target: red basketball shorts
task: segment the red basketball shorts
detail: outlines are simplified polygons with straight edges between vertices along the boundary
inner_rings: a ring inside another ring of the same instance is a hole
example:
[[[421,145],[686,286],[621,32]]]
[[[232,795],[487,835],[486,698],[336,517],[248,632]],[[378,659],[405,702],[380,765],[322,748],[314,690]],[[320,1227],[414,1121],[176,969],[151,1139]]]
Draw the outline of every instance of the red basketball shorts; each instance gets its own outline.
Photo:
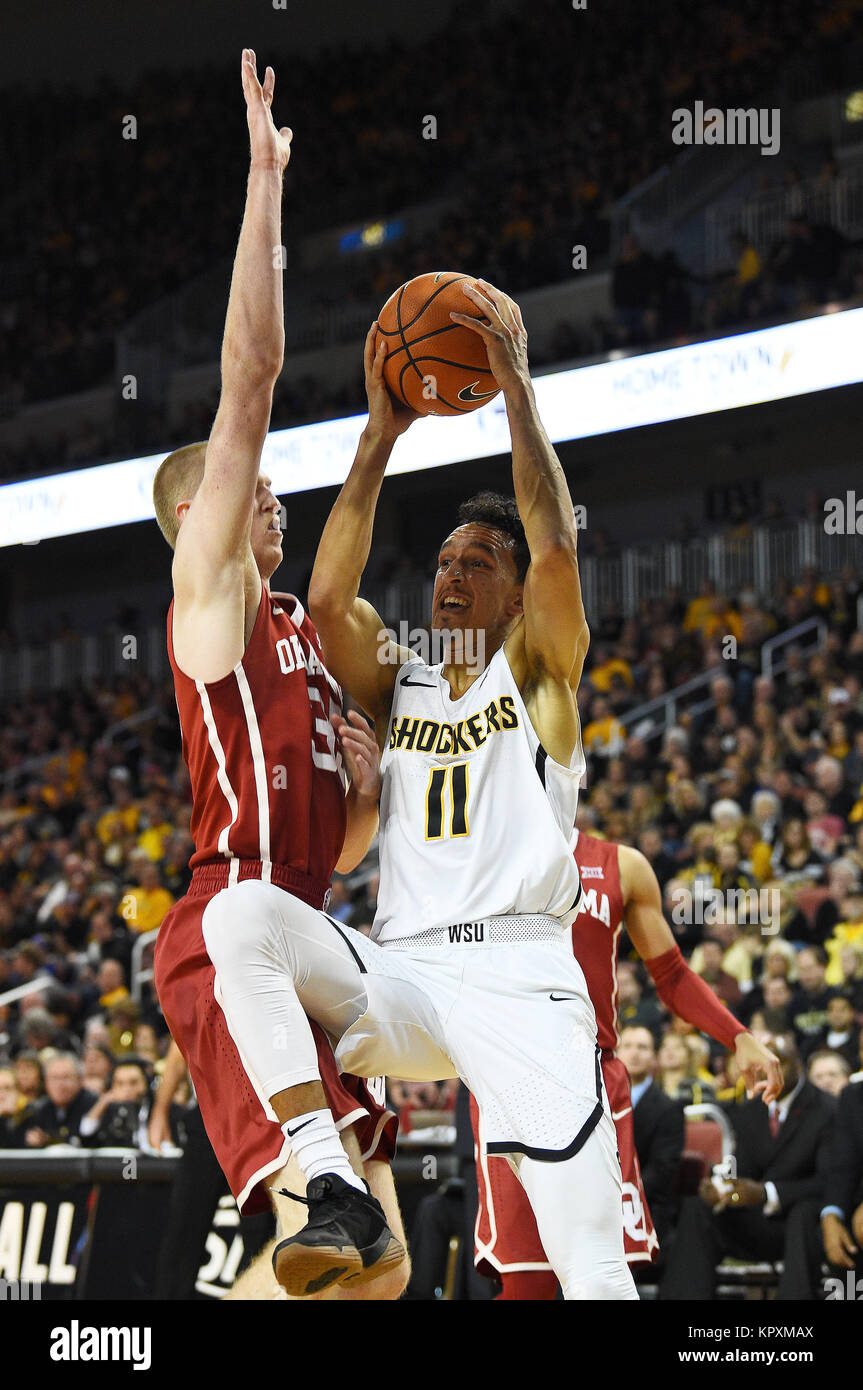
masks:
[[[270,1203],[264,1179],[284,1166],[291,1151],[277,1120],[248,1070],[232,1037],[218,995],[214,967],[206,951],[201,926],[202,915],[211,898],[227,884],[228,865],[204,865],[195,870],[189,890],[167,913],[157,937],[154,963],[156,989],[166,1022],[186,1061],[210,1141],[243,1215],[269,1210]],[[339,1131],[353,1125],[364,1161],[374,1159],[391,1160],[398,1128],[396,1116],[384,1106],[383,1082],[339,1074],[327,1034],[311,1021],[325,1095]],[[272,881],[321,909],[323,893],[302,874],[272,866]],[[260,864],[242,863],[238,878],[260,877]]]

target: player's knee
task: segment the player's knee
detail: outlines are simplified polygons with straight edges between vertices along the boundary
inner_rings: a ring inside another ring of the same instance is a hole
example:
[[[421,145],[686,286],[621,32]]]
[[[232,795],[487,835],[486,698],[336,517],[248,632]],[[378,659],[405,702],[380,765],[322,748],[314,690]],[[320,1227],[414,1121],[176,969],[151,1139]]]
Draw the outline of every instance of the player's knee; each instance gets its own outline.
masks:
[[[266,886],[257,880],[245,880],[215,895],[206,908],[202,917],[202,931],[208,955],[219,970],[234,965],[240,955],[247,961],[258,942],[263,942],[269,932],[271,908]]]
[[[592,1261],[589,1265],[561,1271],[560,1278],[564,1299],[568,1301],[626,1301],[639,1298],[624,1258]]]

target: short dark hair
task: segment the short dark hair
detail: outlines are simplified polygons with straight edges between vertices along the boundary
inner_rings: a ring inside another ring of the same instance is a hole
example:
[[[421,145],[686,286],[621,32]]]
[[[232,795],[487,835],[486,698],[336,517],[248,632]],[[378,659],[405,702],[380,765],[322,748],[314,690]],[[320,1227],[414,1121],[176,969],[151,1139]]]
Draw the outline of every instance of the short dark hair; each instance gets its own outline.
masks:
[[[520,584],[524,581],[530,561],[530,553],[515,499],[492,491],[483,491],[459,505],[458,520],[460,525],[479,523],[493,527],[514,540],[513,556]]]

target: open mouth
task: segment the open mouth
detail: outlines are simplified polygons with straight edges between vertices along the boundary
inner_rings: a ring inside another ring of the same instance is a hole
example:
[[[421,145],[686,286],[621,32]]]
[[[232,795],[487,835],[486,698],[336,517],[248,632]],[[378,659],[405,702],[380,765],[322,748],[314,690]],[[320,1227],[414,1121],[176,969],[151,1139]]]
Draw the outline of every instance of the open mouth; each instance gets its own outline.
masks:
[[[469,606],[469,600],[458,596],[450,595],[439,601],[439,607],[441,612],[457,612],[462,611]]]

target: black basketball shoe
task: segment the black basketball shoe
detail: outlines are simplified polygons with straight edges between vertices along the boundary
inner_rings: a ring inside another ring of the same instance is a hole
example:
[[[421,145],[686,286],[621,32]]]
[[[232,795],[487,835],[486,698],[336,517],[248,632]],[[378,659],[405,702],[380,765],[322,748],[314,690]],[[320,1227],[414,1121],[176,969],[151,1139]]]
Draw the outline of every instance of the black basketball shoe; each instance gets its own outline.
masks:
[[[273,1267],[278,1282],[292,1298],[308,1296],[335,1284],[355,1287],[370,1281],[399,1263],[405,1256],[404,1247],[389,1229],[382,1207],[367,1189],[362,1192],[334,1173],[326,1173],[310,1181],[305,1199],[283,1189],[280,1193],[309,1206],[309,1221],[300,1231],[277,1244],[273,1254]]]

